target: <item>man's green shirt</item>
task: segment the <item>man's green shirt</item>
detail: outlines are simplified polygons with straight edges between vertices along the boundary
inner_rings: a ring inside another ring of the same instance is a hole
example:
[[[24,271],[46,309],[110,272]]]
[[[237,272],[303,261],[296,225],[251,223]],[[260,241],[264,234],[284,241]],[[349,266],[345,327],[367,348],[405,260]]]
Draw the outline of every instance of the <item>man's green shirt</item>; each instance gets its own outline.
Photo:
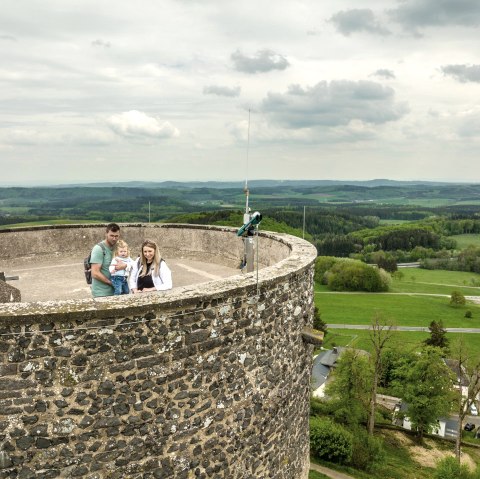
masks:
[[[108,246],[105,241],[101,241],[105,247],[105,255],[101,246],[95,245],[92,250],[90,260],[91,264],[101,264],[101,271],[107,278],[111,278],[109,267],[112,260],[113,249]],[[101,282],[92,277],[92,282],[91,289],[93,297],[112,296],[114,292],[113,286]]]

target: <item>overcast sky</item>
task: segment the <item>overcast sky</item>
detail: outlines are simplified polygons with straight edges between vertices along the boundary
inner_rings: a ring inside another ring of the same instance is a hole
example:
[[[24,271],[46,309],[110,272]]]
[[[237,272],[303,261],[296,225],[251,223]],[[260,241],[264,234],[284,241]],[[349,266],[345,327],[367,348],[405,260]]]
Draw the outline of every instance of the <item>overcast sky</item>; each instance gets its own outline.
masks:
[[[180,180],[321,179],[363,180],[376,178],[480,182],[480,2],[476,0],[234,0],[3,0],[0,18],[0,180],[2,184],[146,180]]]

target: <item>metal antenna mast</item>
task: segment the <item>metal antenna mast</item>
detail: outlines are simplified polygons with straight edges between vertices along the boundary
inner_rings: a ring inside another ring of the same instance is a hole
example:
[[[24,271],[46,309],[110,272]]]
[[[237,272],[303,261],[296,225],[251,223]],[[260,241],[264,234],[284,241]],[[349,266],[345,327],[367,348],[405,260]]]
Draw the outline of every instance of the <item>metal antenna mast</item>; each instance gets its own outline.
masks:
[[[248,176],[249,170],[248,172],[249,164],[249,155],[250,133],[250,108],[249,110],[248,123],[247,136],[247,140],[246,163],[246,171],[244,191],[246,196],[246,201],[244,217],[244,223],[248,222],[250,218],[249,213],[249,197],[248,180]]]
[[[250,108],[249,113],[247,136],[246,169],[246,175],[244,191],[246,196],[246,200],[243,225],[237,232],[237,236],[242,236],[244,245],[244,254],[241,266],[242,271],[249,273],[254,271],[254,236],[257,236],[257,290],[258,288],[258,226],[263,216],[258,212],[250,213],[249,200],[248,177],[250,133]]]

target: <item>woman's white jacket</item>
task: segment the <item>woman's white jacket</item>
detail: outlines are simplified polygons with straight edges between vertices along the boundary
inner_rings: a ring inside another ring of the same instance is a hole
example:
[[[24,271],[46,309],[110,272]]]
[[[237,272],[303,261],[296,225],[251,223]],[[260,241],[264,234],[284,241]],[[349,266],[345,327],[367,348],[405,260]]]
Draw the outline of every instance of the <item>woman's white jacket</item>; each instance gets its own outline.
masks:
[[[167,290],[172,288],[172,276],[171,271],[164,260],[160,261],[159,273],[160,274],[156,275],[153,269],[151,274],[154,285],[157,291],[163,290]],[[128,281],[130,289],[136,289],[137,285],[138,277],[141,271],[142,267],[141,261],[138,260],[133,262],[132,269]]]

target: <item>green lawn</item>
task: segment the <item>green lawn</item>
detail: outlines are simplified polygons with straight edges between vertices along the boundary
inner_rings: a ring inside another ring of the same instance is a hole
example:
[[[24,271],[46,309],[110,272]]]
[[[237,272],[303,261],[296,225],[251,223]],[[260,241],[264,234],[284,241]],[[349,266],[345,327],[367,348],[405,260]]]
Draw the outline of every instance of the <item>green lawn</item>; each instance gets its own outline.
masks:
[[[355,330],[343,329],[328,329],[323,346],[326,349],[330,349],[334,346],[349,346],[367,351],[371,351],[371,344],[368,338],[369,334],[368,330]],[[391,347],[397,345],[407,351],[417,350],[421,347],[423,340],[429,336],[429,332],[419,332],[397,331],[392,340]],[[462,338],[464,342],[466,349],[474,355],[480,358],[480,342],[477,334],[455,333],[448,332],[447,336],[451,344]]]
[[[404,279],[392,281],[391,293],[340,293],[330,292],[325,285],[315,285],[315,302],[319,309],[322,319],[328,324],[370,324],[376,313],[398,326],[418,326],[427,327],[432,320],[442,320],[444,327],[480,328],[480,305],[469,302],[463,307],[454,308],[449,305],[449,296],[453,290],[460,290],[466,295],[480,295],[480,288],[467,288],[464,283],[470,283],[472,278],[477,282],[480,276],[472,273],[426,270],[415,268],[403,269]],[[341,346],[349,345],[361,349],[369,350],[368,331],[341,329],[330,329],[325,340],[324,347]],[[416,350],[428,335],[428,332],[406,332],[400,331],[396,333],[397,342]],[[478,334],[467,334],[447,333],[452,341],[462,335],[468,349],[480,356],[480,342]],[[465,313],[469,309],[472,313],[472,319],[465,318]],[[444,294],[448,297],[429,296],[425,294]],[[393,293],[415,293],[424,295],[391,294]]]
[[[399,268],[399,273],[402,277],[401,279],[393,278],[390,291],[415,292],[431,292],[440,294],[444,294],[442,289],[446,288],[450,290],[464,288],[468,295],[480,295],[480,287],[475,287],[475,284],[480,284],[480,274],[458,271],[430,270],[420,268]],[[426,291],[425,288],[431,288],[433,291]]]
[[[462,250],[460,249],[465,249],[468,245],[480,246],[480,235],[476,234],[464,234],[460,235],[454,235],[449,237],[450,239],[454,239],[457,243],[457,249]]]
[[[469,304],[462,307],[456,308],[449,306],[449,298],[428,296],[412,296],[396,294],[373,293],[315,293],[315,302],[321,314],[322,319],[327,323],[342,324],[370,324],[373,316],[377,313],[398,326],[420,326],[427,327],[432,320],[442,320],[444,327],[459,327],[463,328],[474,327],[480,328],[480,305]],[[464,317],[466,310],[470,310],[472,314],[472,320]]]

